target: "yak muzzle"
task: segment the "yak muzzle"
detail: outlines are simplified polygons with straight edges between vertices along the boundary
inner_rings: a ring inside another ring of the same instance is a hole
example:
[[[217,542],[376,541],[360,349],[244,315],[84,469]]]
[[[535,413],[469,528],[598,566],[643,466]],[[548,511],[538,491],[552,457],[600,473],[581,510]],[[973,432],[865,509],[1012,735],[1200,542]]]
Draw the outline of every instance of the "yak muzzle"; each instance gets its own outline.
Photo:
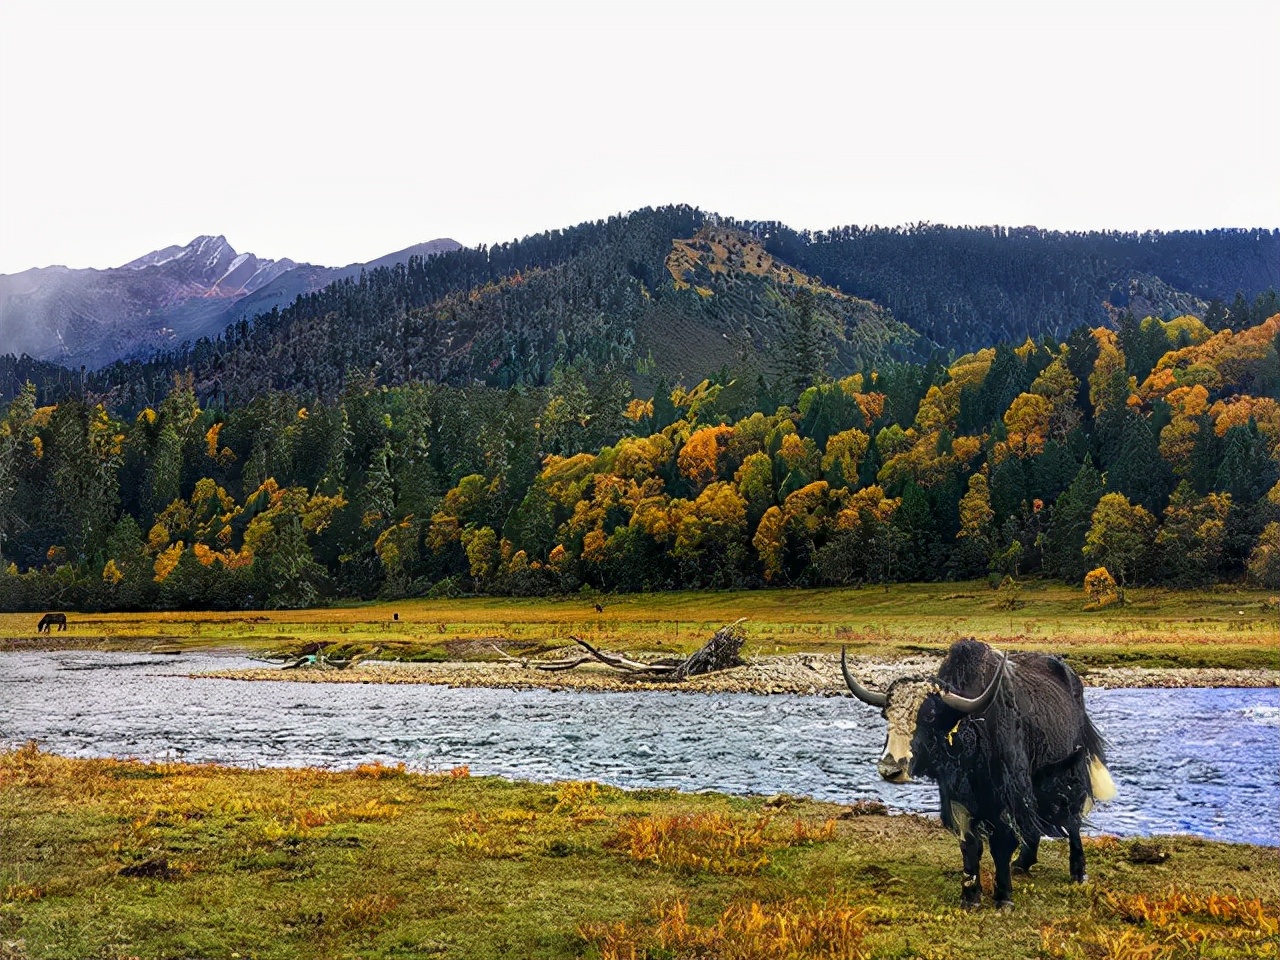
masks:
[[[909,781],[909,760],[901,760],[885,755],[877,762],[877,769],[882,778],[888,782],[900,784]]]

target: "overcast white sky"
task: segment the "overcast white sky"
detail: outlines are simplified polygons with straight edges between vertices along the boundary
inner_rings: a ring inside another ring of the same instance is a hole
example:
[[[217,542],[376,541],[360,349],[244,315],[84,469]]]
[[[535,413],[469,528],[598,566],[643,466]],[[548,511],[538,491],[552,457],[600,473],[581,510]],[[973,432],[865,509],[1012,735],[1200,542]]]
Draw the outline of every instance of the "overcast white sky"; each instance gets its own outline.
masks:
[[[1107,3],[582,3],[77,3],[0,0],[0,273],[42,265],[109,266],[202,233],[225,234],[237,250],[335,265],[364,260],[440,235],[468,244],[489,243],[649,205],[682,202],[748,219],[779,219],[798,227],[907,222],[1033,224],[1055,228],[1280,227],[1280,2]]]

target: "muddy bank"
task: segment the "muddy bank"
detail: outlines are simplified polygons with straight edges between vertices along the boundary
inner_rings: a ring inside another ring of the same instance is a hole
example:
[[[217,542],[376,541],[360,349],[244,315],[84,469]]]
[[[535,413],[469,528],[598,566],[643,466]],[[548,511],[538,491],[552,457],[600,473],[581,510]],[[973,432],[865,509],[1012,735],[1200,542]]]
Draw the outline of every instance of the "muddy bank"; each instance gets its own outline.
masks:
[[[430,684],[465,687],[599,691],[670,690],[694,693],[735,693],[831,696],[847,694],[836,655],[802,654],[751,659],[746,666],[677,683],[633,682],[608,669],[586,666],[567,672],[547,672],[512,662],[401,663],[386,661],[367,661],[349,670],[300,669],[285,671],[276,668],[218,671],[200,676],[240,680],[340,683]],[[1082,676],[1085,685],[1108,688],[1193,687],[1280,687],[1280,671],[1201,668],[1156,668],[1114,667],[1093,669]],[[850,664],[863,683],[882,689],[899,676],[932,673],[939,661],[931,657],[910,657],[897,659],[853,658]]]

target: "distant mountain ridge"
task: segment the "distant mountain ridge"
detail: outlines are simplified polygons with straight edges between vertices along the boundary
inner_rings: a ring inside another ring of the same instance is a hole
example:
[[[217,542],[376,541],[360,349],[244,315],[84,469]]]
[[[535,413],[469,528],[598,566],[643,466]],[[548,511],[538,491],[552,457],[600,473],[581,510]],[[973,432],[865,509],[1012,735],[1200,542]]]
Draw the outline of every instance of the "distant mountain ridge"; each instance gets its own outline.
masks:
[[[103,269],[51,266],[0,276],[0,353],[29,356],[74,368],[83,365],[93,370],[119,359],[142,357],[203,337],[216,336],[233,320],[272,310],[335,281],[359,275],[359,271],[458,249],[460,245],[449,239],[437,239],[388,254],[366,264],[329,267],[298,263],[290,259],[273,260],[237,252],[224,236],[200,235],[187,244],[153,251],[117,267]]]
[[[937,360],[994,343],[1061,342],[1080,326],[1121,328],[1136,317],[1196,315],[1212,329],[1253,324],[1280,310],[1280,229],[1232,229],[1141,233],[1048,231],[1030,227],[843,227],[812,234],[775,222],[739,221],[685,205],[635,211],[486,247],[462,248],[444,239],[338,269],[299,263],[240,297],[219,296],[217,291],[256,283],[273,268],[239,263],[212,238],[150,254],[115,271],[134,277],[158,271],[207,267],[204,291],[144,317],[147,324],[165,323],[160,351],[141,342],[87,379],[6,355],[22,352],[0,339],[0,393],[20,387],[24,377],[50,384],[54,393],[75,385],[139,409],[167,394],[175,373],[191,371],[200,394],[244,403],[266,389],[291,390],[303,396],[336,397],[354,375],[390,385],[417,380],[468,387],[542,387],[574,365],[587,379],[625,379],[640,394],[665,384],[729,378],[785,394],[791,385],[823,374],[839,377],[902,360]]]
[[[223,236],[201,235],[184,246],[172,246],[147,254],[121,266],[120,270],[144,271],[148,268],[169,265],[169,272],[189,276],[196,290],[203,288],[203,296],[234,297],[249,293],[265,285],[297,265],[293,260],[285,259],[276,261],[258,258],[252,253],[238,254]]]

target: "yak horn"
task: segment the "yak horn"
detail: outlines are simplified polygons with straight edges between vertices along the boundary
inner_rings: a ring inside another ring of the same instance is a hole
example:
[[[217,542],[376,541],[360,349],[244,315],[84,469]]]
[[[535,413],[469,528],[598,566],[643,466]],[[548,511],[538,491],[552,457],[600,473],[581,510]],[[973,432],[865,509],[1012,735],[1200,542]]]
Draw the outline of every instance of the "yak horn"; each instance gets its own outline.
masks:
[[[887,696],[882,693],[875,693],[862,686],[851,674],[847,666],[846,655],[846,648],[842,646],[841,661],[841,668],[845,682],[852,693],[856,698],[869,705],[883,709],[887,703]]]
[[[949,707],[964,714],[971,714],[980,712],[986,708],[994,698],[1003,676],[1007,664],[1007,660],[1002,654],[994,677],[986,689],[978,697],[970,699],[945,690],[938,691],[942,701]]]

